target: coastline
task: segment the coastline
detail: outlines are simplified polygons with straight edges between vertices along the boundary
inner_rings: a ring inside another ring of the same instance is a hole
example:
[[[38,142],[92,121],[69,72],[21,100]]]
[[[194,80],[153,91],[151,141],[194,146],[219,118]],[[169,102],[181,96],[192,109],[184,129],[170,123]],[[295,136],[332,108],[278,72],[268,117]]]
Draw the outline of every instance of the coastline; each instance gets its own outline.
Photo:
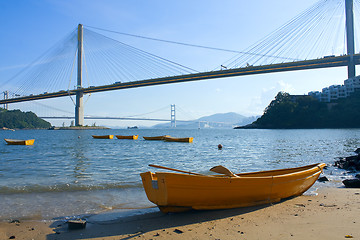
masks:
[[[20,224],[16,222],[0,222],[0,239],[9,239],[13,236],[17,239],[105,239],[109,240],[117,239],[222,239],[329,239],[360,238],[360,230],[357,226],[360,222],[359,208],[360,198],[360,189],[339,188],[324,186],[317,190],[318,195],[304,195],[286,200],[279,203],[259,206],[234,209],[210,211],[196,211],[174,214],[164,214],[154,209],[150,209],[147,213],[121,217],[115,213],[104,213],[100,215],[95,215],[89,218],[85,229],[75,230],[68,230],[66,222],[55,219],[48,221],[20,220]]]

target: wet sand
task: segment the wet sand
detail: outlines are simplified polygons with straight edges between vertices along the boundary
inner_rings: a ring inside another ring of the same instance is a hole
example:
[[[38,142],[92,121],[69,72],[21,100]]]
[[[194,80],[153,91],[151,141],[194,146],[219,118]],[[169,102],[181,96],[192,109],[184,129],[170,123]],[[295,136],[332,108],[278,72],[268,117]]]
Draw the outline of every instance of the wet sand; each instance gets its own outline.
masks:
[[[225,210],[209,211],[196,211],[174,214],[163,214],[158,211],[129,217],[124,217],[109,221],[97,220],[96,216],[89,218],[85,229],[75,230],[69,230],[67,224],[62,221],[51,221],[45,222],[20,220],[20,223],[0,222],[0,239],[34,239],[38,240],[47,239],[56,240],[69,239],[151,239],[155,240],[172,239],[292,239],[344,239],[349,238],[360,239],[360,189],[332,188],[325,187],[318,190],[318,196],[309,196],[305,195],[283,201],[279,203],[252,207]]]

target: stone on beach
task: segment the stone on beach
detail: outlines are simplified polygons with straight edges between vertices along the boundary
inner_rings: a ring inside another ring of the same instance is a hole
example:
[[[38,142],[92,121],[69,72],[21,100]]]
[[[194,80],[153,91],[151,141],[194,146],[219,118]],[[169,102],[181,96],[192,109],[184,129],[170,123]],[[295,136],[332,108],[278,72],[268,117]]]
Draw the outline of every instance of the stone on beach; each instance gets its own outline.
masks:
[[[77,229],[81,229],[86,227],[86,220],[78,219],[74,220],[68,220],[67,222],[68,224],[68,228],[71,230]]]
[[[358,154],[360,154],[360,148],[357,148],[354,152]]]
[[[320,182],[325,182],[330,180],[325,176],[321,177],[317,180]]]
[[[344,183],[345,187],[350,188],[360,188],[360,179],[356,178],[354,179],[349,179],[343,180],[343,185]]]

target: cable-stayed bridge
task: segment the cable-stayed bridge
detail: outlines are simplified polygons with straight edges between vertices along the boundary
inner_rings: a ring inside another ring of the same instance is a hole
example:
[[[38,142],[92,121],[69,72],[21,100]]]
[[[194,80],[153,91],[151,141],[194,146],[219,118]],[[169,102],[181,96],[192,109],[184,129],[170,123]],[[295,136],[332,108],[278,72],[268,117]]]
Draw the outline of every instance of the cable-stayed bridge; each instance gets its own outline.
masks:
[[[30,66],[2,85],[1,91],[8,93],[0,103],[6,104],[69,96],[76,96],[75,107],[75,125],[83,125],[84,114],[83,95],[93,93],[157,85],[241,76],[280,72],[337,67],[348,67],[348,78],[355,77],[355,65],[360,65],[360,54],[356,53],[355,46],[358,40],[355,36],[358,28],[356,18],[359,14],[360,0],[321,0],[299,15],[257,43],[242,51],[234,51],[226,49],[209,48],[215,50],[234,52],[235,56],[227,62],[220,65],[220,70],[201,72],[123,43],[95,32],[89,29],[103,30],[88,26],[84,28],[81,24],[62,41],[36,60]],[[210,48],[207,47],[164,40],[147,38],[151,40],[162,41],[194,47]],[[120,34],[125,34],[120,32],[114,32]]]

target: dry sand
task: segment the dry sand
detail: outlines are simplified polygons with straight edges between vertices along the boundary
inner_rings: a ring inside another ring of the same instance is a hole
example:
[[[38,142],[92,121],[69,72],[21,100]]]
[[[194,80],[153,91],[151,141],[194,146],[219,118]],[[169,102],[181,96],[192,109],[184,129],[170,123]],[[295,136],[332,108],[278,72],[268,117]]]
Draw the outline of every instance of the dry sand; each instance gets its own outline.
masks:
[[[117,239],[152,239],[156,240],[169,239],[291,239],[344,239],[349,238],[360,239],[360,189],[332,188],[320,188],[318,196],[301,196],[284,201],[277,204],[235,209],[212,211],[195,211],[177,214],[164,214],[156,212],[130,217],[123,218],[109,222],[89,222],[84,230],[69,230],[64,222],[56,221],[47,222],[29,221],[22,221],[18,223],[0,222],[0,239],[59,239]]]

